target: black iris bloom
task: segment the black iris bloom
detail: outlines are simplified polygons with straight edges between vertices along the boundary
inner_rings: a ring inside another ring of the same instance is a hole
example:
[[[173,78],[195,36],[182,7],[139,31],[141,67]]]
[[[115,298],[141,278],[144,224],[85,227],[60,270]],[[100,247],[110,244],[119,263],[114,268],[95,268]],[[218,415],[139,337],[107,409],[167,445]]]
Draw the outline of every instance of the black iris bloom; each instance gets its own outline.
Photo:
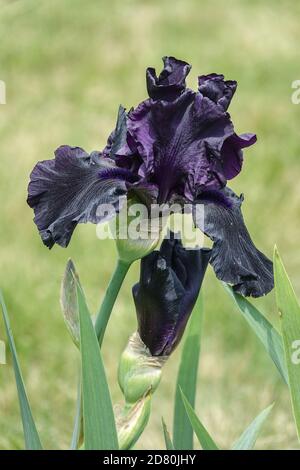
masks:
[[[133,295],[136,308],[138,324],[138,331],[142,340],[153,356],[170,355],[179,342],[184,332],[187,323],[198,296],[211,253],[211,249],[185,249],[180,240],[171,233],[171,237],[165,238],[159,251],[154,251],[141,260],[140,280],[133,288]]]
[[[89,154],[79,147],[61,146],[56,150],[54,159],[38,162],[31,173],[27,202],[36,214],[34,219],[44,244],[50,248],[55,244],[66,248],[78,223],[98,223],[103,221],[103,213],[97,210],[101,204],[111,204],[111,217],[120,210],[120,201],[132,194],[150,207],[151,203],[189,204],[193,206],[195,223],[213,242],[211,263],[218,278],[232,285],[237,292],[256,297],[267,293],[273,288],[273,274],[272,263],[254,245],[244,223],[241,208],[243,198],[235,195],[226,184],[241,171],[243,162],[243,149],[256,143],[256,136],[250,133],[236,134],[228,109],[237,86],[235,81],[225,80],[222,74],[199,75],[197,92],[186,86],[186,79],[191,67],[188,63],[173,57],[164,57],[164,67],[158,77],[153,67],[146,70],[146,82],[149,97],[128,112],[120,106],[116,127],[109,137],[105,149]],[[198,204],[204,205],[204,220],[196,218]]]

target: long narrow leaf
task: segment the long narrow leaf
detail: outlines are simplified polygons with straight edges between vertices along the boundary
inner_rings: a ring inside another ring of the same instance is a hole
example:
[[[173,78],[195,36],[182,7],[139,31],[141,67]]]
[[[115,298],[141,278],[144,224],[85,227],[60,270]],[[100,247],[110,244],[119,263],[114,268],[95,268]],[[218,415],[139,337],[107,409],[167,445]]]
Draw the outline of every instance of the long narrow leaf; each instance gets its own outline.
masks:
[[[300,307],[291,283],[275,246],[274,255],[274,263],[275,285],[277,305],[280,317],[284,348],[290,387],[290,393],[293,411],[299,439],[300,441]]]
[[[17,353],[7,310],[1,291],[0,292],[0,299],[5,327],[8,339],[9,346],[12,356],[13,365],[18,395],[21,414],[26,449],[31,450],[41,450],[42,446],[39,437],[34,421],[28,400],[22,375],[18,359]]]
[[[197,416],[194,410],[190,404],[182,391],[180,391],[185,410],[190,422],[193,429],[203,450],[219,450],[218,447],[206,429]]]
[[[265,348],[278,370],[285,383],[288,384],[288,377],[286,365],[285,363],[284,352],[282,337],[274,327],[258,309],[252,305],[249,301],[239,294],[235,293],[231,287],[225,284],[225,289],[233,298],[245,319],[251,327]]]
[[[245,430],[236,442],[232,445],[232,450],[249,450],[253,449],[260,432],[265,421],[269,415],[274,405],[275,404],[271,404],[271,405],[263,410],[250,424]]]
[[[82,372],[83,419],[84,423],[84,434],[85,440],[84,445],[86,450],[114,450],[118,449],[118,441],[112,405],[108,386],[103,365],[98,341],[82,290],[77,282],[77,290],[79,311],[80,329],[80,341]]]
[[[190,422],[187,416],[181,397],[180,389],[181,389],[191,405],[195,407],[195,401],[197,381],[197,376],[201,342],[201,337],[203,310],[203,305],[202,296],[200,295],[193,310],[186,334],[186,337],[182,351],[180,364],[177,379],[174,408],[173,433],[173,443],[176,450],[193,450],[193,430]]]
[[[162,425],[163,429],[164,437],[166,448],[168,450],[175,450],[169,432],[165,423],[163,419],[162,420]]]
[[[72,450],[76,450],[79,446],[80,437],[82,420],[82,389],[81,376],[81,372],[80,370],[78,381],[77,391],[76,410],[73,429],[72,438],[70,448]]]

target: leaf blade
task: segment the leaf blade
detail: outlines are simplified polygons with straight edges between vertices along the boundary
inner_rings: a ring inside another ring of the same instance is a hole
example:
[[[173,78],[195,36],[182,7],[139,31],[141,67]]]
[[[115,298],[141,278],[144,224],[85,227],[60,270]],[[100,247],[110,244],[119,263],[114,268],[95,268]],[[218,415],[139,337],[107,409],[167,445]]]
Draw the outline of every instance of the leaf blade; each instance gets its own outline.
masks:
[[[164,437],[166,448],[166,450],[175,450],[174,446],[172,441],[168,430],[165,422],[163,418],[162,419],[162,425],[163,429]]]
[[[289,378],[291,402],[299,440],[300,442],[300,360],[294,347],[299,350],[300,344],[300,306],[289,278],[276,247],[274,248],[274,264],[275,286],[276,300],[280,318],[287,369]]]
[[[26,449],[31,450],[42,450],[42,446],[35,424],[27,396],[16,349],[13,335],[10,324],[8,313],[1,290],[0,290],[0,300],[5,328],[7,334],[9,346],[12,355],[13,367],[15,376],[22,422]]]
[[[192,427],[194,431],[203,450],[219,450],[219,448],[197,416],[194,410],[181,390],[181,395],[184,406]]]
[[[187,330],[185,340],[182,351],[180,364],[177,377],[174,408],[173,429],[173,445],[176,450],[193,450],[193,430],[185,410],[181,397],[181,389],[187,398],[190,404],[194,407],[196,394],[198,366],[201,347],[201,336],[203,313],[203,304],[202,295],[200,294],[193,310]]]
[[[273,408],[274,404],[273,403],[262,411],[249,425],[244,431],[238,439],[232,446],[232,450],[249,450],[253,449],[260,432],[263,425]]]
[[[80,334],[80,344],[82,371],[82,395],[83,401],[84,445],[86,450],[118,450],[118,441],[113,410],[109,390],[103,365],[98,341],[82,290],[77,283],[77,289],[79,312]]]
[[[243,316],[265,348],[280,374],[284,382],[288,385],[288,375],[284,355],[283,339],[276,329],[263,314],[246,299],[239,294],[235,293],[231,287],[225,284],[225,289],[234,300]]]

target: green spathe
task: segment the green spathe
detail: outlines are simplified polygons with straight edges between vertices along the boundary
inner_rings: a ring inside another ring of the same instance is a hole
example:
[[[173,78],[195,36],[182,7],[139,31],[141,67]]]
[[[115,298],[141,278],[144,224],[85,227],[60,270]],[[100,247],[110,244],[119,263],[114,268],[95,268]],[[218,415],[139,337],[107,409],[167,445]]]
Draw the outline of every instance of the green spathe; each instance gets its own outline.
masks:
[[[130,449],[136,442],[144,430],[148,422],[150,414],[152,393],[156,390],[161,378],[162,367],[168,357],[153,357],[150,352],[141,339],[137,331],[130,338],[127,346],[121,357],[119,365],[118,374],[119,384],[124,396],[125,402],[124,406],[115,408],[116,421],[118,432],[119,448],[123,450]]]
[[[153,251],[159,242],[162,228],[165,222],[163,218],[149,219],[147,207],[136,197],[130,197],[124,204],[117,217],[111,220],[109,224],[112,235],[115,240],[119,258],[124,262],[129,263],[142,258]]]
[[[151,408],[151,389],[148,393],[133,405],[126,404],[122,407],[115,406],[114,410],[118,435],[119,448],[122,450],[127,450],[132,448],[147,425],[150,416]]]
[[[139,400],[151,389],[152,394],[156,390],[161,378],[161,372],[163,364],[167,361],[167,356],[152,356],[150,352],[141,339],[137,331],[130,338],[126,348],[122,354],[119,365],[118,374],[119,385],[124,395],[126,402],[131,404],[135,403]]]

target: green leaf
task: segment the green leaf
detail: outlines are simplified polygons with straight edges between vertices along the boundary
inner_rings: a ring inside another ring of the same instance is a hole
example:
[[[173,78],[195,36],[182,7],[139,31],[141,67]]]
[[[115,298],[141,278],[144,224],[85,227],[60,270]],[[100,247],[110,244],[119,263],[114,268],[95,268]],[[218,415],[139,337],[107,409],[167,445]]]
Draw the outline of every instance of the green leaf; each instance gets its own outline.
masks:
[[[271,404],[271,405],[263,410],[250,424],[245,430],[236,442],[232,445],[232,450],[249,450],[253,449],[259,434],[263,425],[265,421],[269,415],[274,405],[275,404]]]
[[[169,432],[165,423],[162,417],[162,425],[163,429],[164,437],[166,448],[166,450],[175,450],[174,446],[171,439]]]
[[[78,381],[77,391],[76,410],[75,416],[72,436],[70,448],[71,450],[75,450],[79,447],[79,443],[81,435],[82,427],[82,389],[81,372],[80,370]]]
[[[282,337],[274,327],[258,309],[252,305],[249,301],[239,294],[235,293],[231,287],[227,285],[224,285],[227,292],[232,296],[244,317],[265,348],[278,370],[285,383],[288,384],[288,375],[284,355],[284,351]]]
[[[192,427],[203,450],[219,450],[218,447],[211,437],[208,432],[195,413],[195,412],[182,391],[180,389],[182,399],[186,413],[188,417]]]
[[[86,450],[114,450],[118,449],[118,441],[113,410],[108,386],[103,365],[98,341],[87,306],[83,291],[77,282],[77,291],[79,311],[80,329],[80,342],[82,373],[83,420],[84,426],[84,446]]]
[[[176,450],[193,450],[193,430],[185,410],[181,397],[180,388],[187,398],[190,404],[194,407],[195,403],[199,357],[200,353],[203,310],[202,296],[200,295],[193,310],[186,333],[186,338],[183,346],[177,380],[175,396],[173,428],[173,443]]]
[[[34,421],[28,400],[23,379],[18,360],[17,353],[7,310],[1,291],[0,292],[0,299],[5,327],[8,339],[9,346],[12,356],[13,365],[18,395],[21,414],[26,449],[31,450],[41,450],[42,446],[39,437]]]
[[[300,307],[291,283],[275,246],[274,255],[274,264],[275,286],[277,305],[281,322],[281,327],[290,387],[290,393],[295,421],[299,440],[300,440]]]

